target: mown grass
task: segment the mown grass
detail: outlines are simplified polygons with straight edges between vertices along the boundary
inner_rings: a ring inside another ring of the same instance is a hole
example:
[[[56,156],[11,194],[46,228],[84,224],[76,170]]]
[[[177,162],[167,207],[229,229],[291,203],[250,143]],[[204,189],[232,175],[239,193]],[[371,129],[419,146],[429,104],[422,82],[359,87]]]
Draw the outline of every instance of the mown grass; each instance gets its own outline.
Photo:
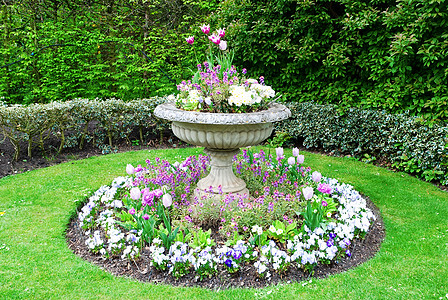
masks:
[[[234,289],[215,291],[198,288],[185,288],[143,283],[127,278],[114,276],[76,256],[68,249],[65,238],[65,229],[78,204],[90,192],[105,184],[109,184],[114,177],[124,175],[126,164],[144,164],[146,159],[153,159],[158,156],[173,161],[202,152],[201,147],[175,150],[147,150],[96,157],[72,162],[0,179],[0,215],[0,298],[59,299],[270,299],[438,299],[448,294],[448,194],[429,184],[402,173],[396,173],[354,160],[305,153],[305,163],[326,176],[337,178],[352,185],[370,198],[380,208],[386,227],[386,237],[378,254],[371,260],[347,272],[324,279],[314,279],[310,282],[294,283],[272,286],[261,289]]]

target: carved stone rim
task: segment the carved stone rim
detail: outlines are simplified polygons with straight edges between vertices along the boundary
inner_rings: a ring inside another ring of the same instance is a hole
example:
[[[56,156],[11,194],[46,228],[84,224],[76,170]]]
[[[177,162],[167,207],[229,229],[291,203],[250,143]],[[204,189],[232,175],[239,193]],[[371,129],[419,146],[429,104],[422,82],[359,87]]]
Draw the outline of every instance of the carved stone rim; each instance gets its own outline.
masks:
[[[187,111],[176,108],[174,102],[167,102],[157,106],[154,111],[154,115],[159,118],[171,121],[199,124],[223,124],[227,125],[234,124],[251,124],[270,123],[284,120],[291,116],[291,112],[285,105],[278,103],[271,103],[269,109],[260,112],[244,113],[214,113],[191,111]]]

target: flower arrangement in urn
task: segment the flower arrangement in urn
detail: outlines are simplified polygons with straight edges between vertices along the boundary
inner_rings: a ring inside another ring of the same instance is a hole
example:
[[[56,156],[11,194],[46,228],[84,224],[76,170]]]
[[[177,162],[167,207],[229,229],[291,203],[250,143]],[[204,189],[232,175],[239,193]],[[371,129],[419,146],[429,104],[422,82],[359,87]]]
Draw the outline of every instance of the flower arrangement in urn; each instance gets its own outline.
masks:
[[[222,40],[225,35],[225,29],[220,29],[208,36],[210,32],[210,26],[204,24],[200,27],[209,44],[209,54],[206,61],[201,64],[197,63],[197,70],[190,80],[181,82],[177,87],[180,92],[176,99],[176,106],[181,109],[191,111],[198,111],[224,113],[241,113],[261,111],[267,109],[271,100],[276,94],[272,87],[265,85],[264,78],[262,75],[258,80],[247,77],[247,70],[243,68],[240,72],[232,63],[234,55],[233,52],[228,50],[226,41]],[[194,47],[194,36],[190,36],[185,40]],[[218,53],[215,57],[212,52],[217,49]]]

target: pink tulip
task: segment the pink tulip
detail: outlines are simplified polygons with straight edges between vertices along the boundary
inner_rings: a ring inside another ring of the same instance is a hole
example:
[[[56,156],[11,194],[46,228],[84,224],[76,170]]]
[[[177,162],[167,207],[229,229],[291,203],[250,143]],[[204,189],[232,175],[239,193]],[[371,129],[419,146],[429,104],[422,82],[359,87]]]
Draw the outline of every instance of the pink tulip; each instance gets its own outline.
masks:
[[[293,148],[292,151],[293,156],[296,157],[299,155],[299,149],[297,148]]]
[[[134,200],[138,200],[140,198],[141,194],[141,192],[139,188],[137,187],[133,187],[132,189],[131,187],[130,194],[130,198]]]
[[[305,200],[308,200],[312,198],[314,194],[314,189],[311,187],[305,187],[302,191],[303,197],[304,195]]]
[[[217,32],[219,37],[224,37],[225,35],[225,30],[224,29],[221,29],[217,30]]]
[[[220,37],[215,34],[211,34],[213,35],[209,36],[209,40],[216,44],[217,45],[219,45],[220,41]]]
[[[162,201],[163,205],[167,208],[171,206],[172,204],[172,196],[169,194],[165,194],[164,196],[163,194]]]
[[[275,149],[276,151],[277,159],[279,159],[280,160],[284,158],[284,151],[282,147],[279,147]]]
[[[225,51],[227,48],[227,43],[228,42],[224,41],[221,40],[219,44],[219,49],[223,51]]]
[[[190,37],[186,38],[187,44],[188,42],[191,46],[194,42],[194,36],[188,36]]]
[[[317,171],[314,171],[312,174],[312,180],[317,183],[321,181],[322,177],[321,173]]]
[[[295,157],[289,157],[287,162],[288,162],[289,165],[294,165],[296,161],[295,162]]]
[[[131,208],[128,212],[130,213],[128,214],[134,215],[136,212],[135,208]]]
[[[151,217],[147,214],[145,214],[144,216],[143,214],[143,219],[146,220],[147,220]]]
[[[131,175],[135,173],[135,169],[131,164],[127,164],[126,171],[128,175]]]
[[[210,31],[210,25],[206,24],[204,24],[200,27],[201,29],[204,34],[208,34]]]

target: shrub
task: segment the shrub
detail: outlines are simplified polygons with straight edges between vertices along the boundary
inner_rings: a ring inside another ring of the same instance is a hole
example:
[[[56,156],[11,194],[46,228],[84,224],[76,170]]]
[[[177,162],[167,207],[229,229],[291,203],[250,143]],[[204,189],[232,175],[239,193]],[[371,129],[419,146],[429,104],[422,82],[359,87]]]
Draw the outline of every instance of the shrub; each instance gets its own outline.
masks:
[[[292,118],[277,124],[276,130],[287,133],[294,138],[303,138],[303,145],[308,148],[315,147],[341,154],[349,154],[359,158],[370,156],[384,156],[398,169],[429,181],[436,180],[448,184],[448,126],[435,124],[431,127],[421,124],[418,118],[405,114],[392,115],[382,111],[367,110],[356,108],[351,108],[344,111],[339,110],[336,105],[321,105],[310,102],[303,103],[292,103],[288,105],[292,112]]]
[[[414,115],[419,115],[428,120],[448,120],[448,86],[444,83],[448,81],[448,49],[446,23],[448,16],[448,1],[404,0],[306,0],[302,1],[290,0],[253,1],[237,0],[227,0],[222,3],[220,12],[212,17],[216,22],[228,27],[227,34],[235,50],[235,64],[245,67],[257,75],[264,75],[274,89],[282,92],[288,100],[302,102],[315,101],[321,104],[332,103],[344,108],[357,107],[380,109],[395,113],[402,113],[408,110]]]
[[[143,130],[154,127],[156,123],[151,114],[157,105],[167,100],[163,97],[155,97],[147,99],[141,99],[125,102],[120,99],[96,100],[79,99],[63,102],[52,102],[47,104],[17,105],[7,105],[0,101],[0,126],[4,135],[13,145],[15,149],[14,160],[18,159],[20,152],[20,145],[25,142],[28,150],[27,154],[31,158],[33,145],[38,144],[44,154],[49,149],[45,145],[45,140],[51,137],[57,139],[60,144],[57,150],[58,154],[64,148],[76,147],[83,148],[86,143],[90,143],[106,152],[110,152],[116,142],[122,140],[130,141],[129,137],[134,131],[138,131],[140,141],[144,140]],[[168,123],[161,121],[157,123],[156,129],[163,130],[168,128]]]

